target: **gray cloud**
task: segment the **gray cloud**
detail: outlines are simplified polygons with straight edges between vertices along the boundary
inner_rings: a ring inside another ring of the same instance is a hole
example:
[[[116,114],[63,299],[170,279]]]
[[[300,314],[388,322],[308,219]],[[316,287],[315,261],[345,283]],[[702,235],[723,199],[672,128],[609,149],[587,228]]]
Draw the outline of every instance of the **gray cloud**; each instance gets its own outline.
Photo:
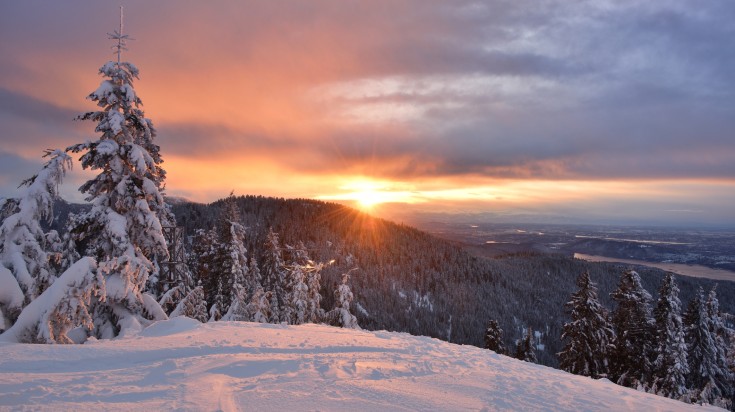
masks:
[[[17,195],[17,188],[21,182],[35,174],[39,169],[42,163],[41,161],[33,162],[13,154],[0,151],[0,197],[12,197]]]
[[[61,124],[68,123],[76,117],[79,113],[21,93],[14,92],[10,90],[0,87],[0,113],[12,115],[31,120]]]
[[[90,128],[73,120],[79,113],[30,96],[0,87],[0,123],[2,127],[0,131],[0,140],[6,150],[20,154],[39,153],[48,148],[64,148],[80,139]]]

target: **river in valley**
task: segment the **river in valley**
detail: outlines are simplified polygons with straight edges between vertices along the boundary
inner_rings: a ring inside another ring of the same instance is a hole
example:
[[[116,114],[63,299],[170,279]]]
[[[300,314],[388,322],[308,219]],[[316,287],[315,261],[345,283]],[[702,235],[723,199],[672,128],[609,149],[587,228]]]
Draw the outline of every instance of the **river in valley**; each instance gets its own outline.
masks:
[[[675,273],[681,275],[719,280],[735,281],[735,272],[721,269],[712,268],[700,265],[693,265],[677,263],[661,263],[630,259],[612,258],[608,257],[575,253],[574,256],[575,258],[591,262],[611,262],[628,264],[633,265],[640,265],[652,267]]]

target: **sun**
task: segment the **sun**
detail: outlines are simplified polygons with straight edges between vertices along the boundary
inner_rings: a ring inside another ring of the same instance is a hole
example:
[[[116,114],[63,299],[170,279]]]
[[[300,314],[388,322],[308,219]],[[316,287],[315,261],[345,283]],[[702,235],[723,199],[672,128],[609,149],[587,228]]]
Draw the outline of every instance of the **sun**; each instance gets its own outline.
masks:
[[[359,179],[349,180],[338,188],[342,193],[330,195],[322,195],[317,197],[318,199],[325,200],[347,201],[364,211],[371,211],[383,204],[394,203],[410,204],[418,202],[414,193],[404,184],[397,182],[357,178]]]
[[[378,204],[386,202],[385,194],[371,189],[367,189],[365,190],[353,192],[352,196],[357,203],[358,206],[362,209],[369,210],[374,208]]]

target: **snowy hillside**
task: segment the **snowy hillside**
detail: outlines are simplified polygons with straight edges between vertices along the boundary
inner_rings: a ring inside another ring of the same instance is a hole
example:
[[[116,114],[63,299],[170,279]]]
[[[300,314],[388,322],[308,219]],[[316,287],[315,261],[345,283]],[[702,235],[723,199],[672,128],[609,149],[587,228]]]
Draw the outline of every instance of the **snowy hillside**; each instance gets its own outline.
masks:
[[[81,410],[317,410],[627,410],[684,410],[698,407],[628,389],[605,381],[598,381],[519,361],[471,346],[460,346],[429,338],[389,332],[364,332],[310,324],[294,326],[233,322],[199,323],[185,317],[155,323],[137,336],[105,341],[92,341],[82,345],[56,345],[0,344],[0,409]]]

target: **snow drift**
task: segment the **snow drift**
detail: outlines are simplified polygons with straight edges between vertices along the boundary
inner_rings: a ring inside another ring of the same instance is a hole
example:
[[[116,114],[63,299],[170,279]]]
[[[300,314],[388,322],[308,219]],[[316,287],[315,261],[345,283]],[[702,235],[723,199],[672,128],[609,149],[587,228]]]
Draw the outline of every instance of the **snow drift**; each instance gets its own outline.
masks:
[[[629,410],[664,411],[686,410],[698,407],[617,386],[604,380],[595,380],[515,360],[480,348],[450,344],[439,340],[400,333],[358,331],[311,324],[292,326],[238,322],[201,323],[181,317],[154,323],[136,336],[102,341],[92,340],[83,345],[37,345],[0,343],[0,409],[31,408],[41,410],[224,410],[541,410]]]

